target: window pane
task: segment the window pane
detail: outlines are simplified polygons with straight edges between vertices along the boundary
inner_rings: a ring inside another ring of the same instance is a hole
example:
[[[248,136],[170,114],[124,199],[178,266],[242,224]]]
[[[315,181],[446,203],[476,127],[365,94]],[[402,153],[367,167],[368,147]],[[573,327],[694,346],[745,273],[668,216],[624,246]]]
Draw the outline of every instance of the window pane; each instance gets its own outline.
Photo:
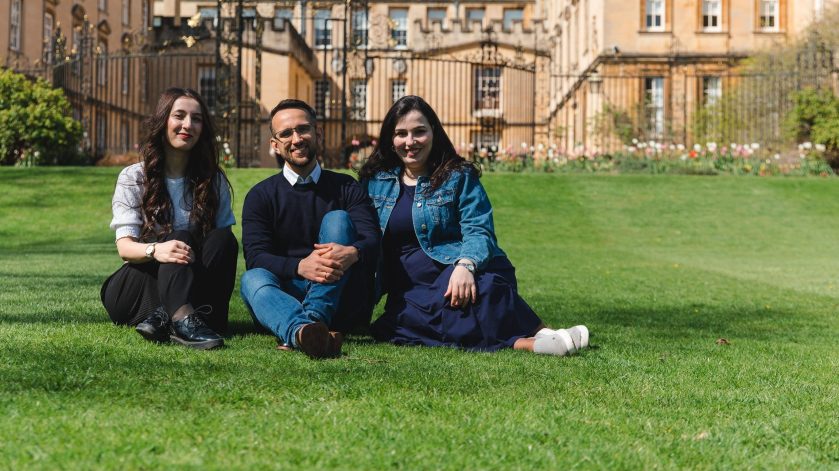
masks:
[[[443,8],[429,8],[427,11],[427,20],[429,24],[436,22],[444,23],[446,16],[446,10]]]
[[[54,18],[52,14],[46,13],[44,16],[44,58],[47,63],[53,63],[53,55],[52,51],[53,47],[53,34]]]
[[[216,102],[216,71],[215,67],[209,66],[203,66],[199,68],[199,84],[198,91],[205,100],[208,106],[211,110],[214,109]]]
[[[478,22],[482,23],[485,16],[485,9],[467,9],[467,19],[468,23]]]
[[[505,9],[504,12],[503,21],[503,25],[504,29],[509,30],[513,28],[513,22],[523,22],[523,9]]]
[[[354,10],[352,16],[352,43],[355,45],[366,46],[368,42],[368,14],[366,10]]]
[[[392,102],[394,102],[406,95],[406,80],[392,80]]]
[[[706,105],[712,105],[718,102],[722,95],[722,86],[720,77],[705,77],[703,80],[703,94]]]
[[[645,78],[645,103],[647,123],[647,133],[649,138],[659,139],[663,137],[664,127],[664,79],[661,77],[652,77],[650,78]]]
[[[325,118],[329,116],[329,103],[330,99],[329,80],[317,80],[315,83],[315,110],[318,118]]]
[[[391,36],[395,46],[407,46],[407,30],[408,24],[407,19],[408,9],[392,9],[389,11],[391,31]]]
[[[315,46],[327,46],[331,45],[331,37],[332,23],[329,19],[331,15],[331,10],[325,9],[315,10],[314,28],[315,26]]]
[[[20,31],[21,15],[22,0],[12,0],[11,9],[9,46],[12,50],[18,51],[20,49],[21,37]]]
[[[361,120],[366,119],[366,104],[367,84],[365,80],[351,80],[351,106],[350,115],[351,119]]]
[[[477,67],[475,70],[475,102],[474,106],[475,110],[500,110],[501,74],[501,68],[497,67]]]
[[[273,25],[274,29],[283,29],[286,21],[287,22],[291,23],[293,18],[293,10],[289,8],[276,8],[274,14]]]

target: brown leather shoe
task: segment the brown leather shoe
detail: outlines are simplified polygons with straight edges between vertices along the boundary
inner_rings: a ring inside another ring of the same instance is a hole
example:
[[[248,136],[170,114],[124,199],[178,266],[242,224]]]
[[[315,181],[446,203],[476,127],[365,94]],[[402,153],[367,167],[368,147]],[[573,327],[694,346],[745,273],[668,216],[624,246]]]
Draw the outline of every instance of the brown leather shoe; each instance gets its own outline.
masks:
[[[344,335],[340,332],[334,331],[330,331],[329,333],[330,339],[329,337],[328,356],[331,357],[336,358],[341,356],[341,351]]]
[[[329,351],[330,339],[331,339],[328,328],[323,322],[316,322],[315,323],[307,324],[300,328],[296,334],[298,348],[311,358],[315,359],[324,358],[328,355]]]

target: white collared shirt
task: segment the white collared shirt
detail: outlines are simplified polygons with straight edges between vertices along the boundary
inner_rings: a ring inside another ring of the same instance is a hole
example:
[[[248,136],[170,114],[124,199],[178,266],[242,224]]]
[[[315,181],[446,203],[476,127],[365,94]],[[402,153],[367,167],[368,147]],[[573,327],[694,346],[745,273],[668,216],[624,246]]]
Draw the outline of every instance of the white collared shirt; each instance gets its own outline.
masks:
[[[311,173],[306,178],[302,177],[290,168],[290,166],[286,162],[283,167],[282,173],[292,187],[297,184],[313,183],[317,184],[321,175],[321,166],[317,162]]]

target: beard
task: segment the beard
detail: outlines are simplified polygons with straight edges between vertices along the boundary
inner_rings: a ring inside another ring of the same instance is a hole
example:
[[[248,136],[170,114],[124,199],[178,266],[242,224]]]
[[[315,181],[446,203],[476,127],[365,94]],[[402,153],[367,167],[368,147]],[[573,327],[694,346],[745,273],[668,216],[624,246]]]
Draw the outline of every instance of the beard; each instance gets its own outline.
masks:
[[[309,142],[304,145],[297,146],[290,149],[284,149],[279,152],[280,155],[284,161],[294,168],[300,169],[305,168],[311,164],[311,162],[317,159],[318,149],[312,142]]]

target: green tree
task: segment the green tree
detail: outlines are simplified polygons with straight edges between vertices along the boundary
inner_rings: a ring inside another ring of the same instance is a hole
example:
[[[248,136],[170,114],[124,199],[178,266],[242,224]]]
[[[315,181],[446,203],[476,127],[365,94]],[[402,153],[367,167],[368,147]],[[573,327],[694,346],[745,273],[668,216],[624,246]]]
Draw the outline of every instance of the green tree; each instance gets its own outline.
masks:
[[[54,89],[43,79],[31,80],[20,74],[7,70],[0,69],[0,164],[9,165],[15,164],[25,158],[34,164],[69,164],[80,163],[84,161],[78,150],[78,144],[82,135],[81,123],[69,116],[71,105],[60,89]]]

